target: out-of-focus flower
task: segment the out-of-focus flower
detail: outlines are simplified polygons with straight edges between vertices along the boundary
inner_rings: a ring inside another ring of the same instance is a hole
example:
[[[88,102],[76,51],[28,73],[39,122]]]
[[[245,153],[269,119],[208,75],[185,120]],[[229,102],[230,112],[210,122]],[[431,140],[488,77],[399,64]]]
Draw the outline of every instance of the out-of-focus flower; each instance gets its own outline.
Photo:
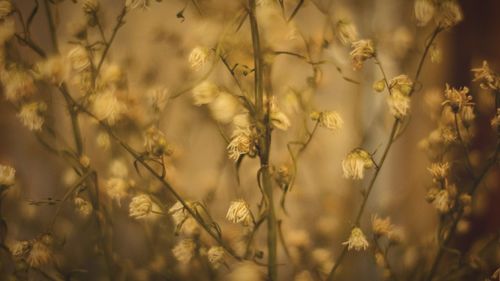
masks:
[[[445,1],[442,1],[440,4],[436,20],[441,27],[449,29],[456,25],[463,20],[463,15],[462,10],[459,4],[454,0],[449,0]]]
[[[383,236],[387,236],[392,232],[393,228],[393,226],[389,217],[384,218],[380,218],[378,215],[374,215],[373,217],[372,215],[372,229],[374,234],[376,235]]]
[[[151,89],[147,91],[147,98],[148,104],[154,111],[159,112],[163,111],[169,99],[169,92],[167,88],[165,87],[157,87]]]
[[[330,271],[333,266],[333,263],[332,254],[329,250],[322,248],[315,248],[311,253],[312,261],[316,264],[317,264],[318,268],[322,273],[326,274]]]
[[[172,252],[177,261],[183,264],[185,264],[189,263],[195,254],[196,246],[195,242],[191,239],[182,239],[172,250]]]
[[[500,79],[497,74],[493,72],[491,68],[489,66],[487,61],[483,61],[482,66],[483,67],[478,68],[474,68],[470,71],[472,71],[474,75],[474,77],[473,81],[479,81],[480,83],[481,88],[486,89],[496,90],[500,89]]]
[[[220,92],[219,94],[209,105],[210,112],[213,118],[217,121],[226,124],[232,121],[233,117],[240,111],[240,105],[237,99],[232,95],[228,93],[224,92]]]
[[[17,101],[24,97],[35,93],[36,89],[33,77],[26,71],[20,68],[14,67],[12,69],[8,69],[0,73],[0,77],[4,88],[5,95],[7,100],[12,101]]]
[[[13,13],[14,9],[14,8],[10,0],[1,0],[0,3],[0,19],[3,19]]]
[[[213,83],[209,81],[203,81],[203,82],[196,86],[192,91],[192,95],[194,102],[194,104],[198,106],[211,103],[216,98],[219,93],[219,88]]]
[[[147,152],[153,155],[158,156],[166,155],[169,156],[173,153],[172,147],[169,144],[164,134],[158,128],[153,126],[146,130],[144,137],[144,146]]]
[[[26,260],[31,267],[39,267],[47,264],[53,260],[53,254],[51,246],[53,242],[52,239],[53,239],[50,235],[46,234],[35,240],[32,244],[31,250],[29,252],[26,258]]]
[[[351,22],[347,20],[339,20],[336,24],[336,35],[339,40],[343,45],[348,46],[352,43],[358,39],[358,33],[355,25]]]
[[[31,102],[33,103],[24,104],[21,108],[20,112],[17,115],[24,126],[33,131],[40,131],[44,123],[44,119],[43,114],[47,108],[46,104],[42,102]]]
[[[496,115],[491,119],[490,123],[493,129],[498,129],[500,126],[500,109],[497,109]]]
[[[432,45],[430,49],[430,59],[432,63],[436,63],[437,64],[441,63],[442,59],[442,53],[440,48],[435,45]]]
[[[15,176],[16,170],[12,167],[10,166],[0,165],[0,186],[10,186],[15,184]]]
[[[386,84],[385,86],[385,81],[384,79],[380,79],[380,80],[375,81],[372,86],[375,91],[380,93],[380,92],[384,91]]]
[[[312,111],[314,112],[311,112],[310,116],[313,121],[318,121],[320,126],[332,130],[337,130],[341,128],[342,128],[344,122],[338,113],[334,111],[324,111],[320,112],[316,111]]]
[[[99,4],[98,0],[84,0],[82,4],[83,11],[88,14],[92,14],[97,12],[99,8]]]
[[[114,91],[108,90],[107,91],[97,94],[94,100],[93,105],[93,111],[96,116],[99,120],[106,121],[109,125],[113,125],[122,118],[123,114],[127,111],[127,106],[121,101],[117,97]]]
[[[358,70],[362,68],[363,64],[364,61],[375,56],[375,51],[372,40],[367,39],[363,39],[351,43],[352,49],[350,53],[354,70]]]
[[[109,196],[113,199],[117,200],[118,205],[120,205],[121,201],[121,199],[127,196],[129,186],[125,179],[116,177],[115,177],[108,179],[105,184],[105,189],[108,195]]]
[[[254,221],[253,216],[250,209],[248,205],[244,200],[241,199],[236,201],[232,201],[227,212],[226,217],[230,222],[235,223],[240,223],[245,226],[249,226],[254,223],[252,222]]]
[[[392,78],[389,82],[389,86],[391,90],[398,90],[405,95],[409,95],[411,91],[413,86],[413,82],[411,80],[407,75],[403,74]]]
[[[63,58],[59,56],[55,56],[48,59],[37,64],[37,68],[40,73],[41,78],[51,83],[56,85],[60,85],[67,77],[68,73],[68,69],[66,64]]]
[[[434,180],[440,181],[445,179],[448,173],[450,166],[448,162],[435,162],[434,164],[433,162],[429,168],[427,168],[433,177]]]
[[[193,235],[199,233],[200,228],[198,222],[189,214],[188,210],[184,207],[180,201],[178,201],[169,209],[168,213],[171,215],[176,228],[176,232],[179,231],[187,235]],[[186,202],[191,209],[196,209],[196,205],[190,202]]]
[[[102,70],[100,77],[100,82],[102,85],[109,86],[115,86],[113,87],[120,85],[124,80],[124,74],[122,69],[119,65],[113,64],[109,65],[106,65]]]
[[[410,97],[399,90],[395,89],[390,92],[392,93],[387,97],[387,101],[391,114],[396,118],[401,119],[407,116],[410,110],[410,107],[411,101]]]
[[[159,207],[155,204],[149,196],[145,194],[141,194],[134,197],[133,197],[131,202],[129,206],[129,213],[130,217],[137,219],[140,219],[148,217],[152,214],[157,212],[159,211]]]
[[[87,51],[84,47],[80,46],[77,46],[70,50],[68,54],[68,58],[70,62],[73,69],[78,72],[81,72],[85,70],[90,67],[91,64],[89,56]]]
[[[356,227],[352,229],[349,239],[341,244],[346,245],[348,246],[348,250],[352,250],[353,249],[357,251],[364,250],[366,250],[369,246],[369,244],[364,234],[360,228]]]
[[[291,125],[290,121],[286,115],[281,111],[274,111],[273,113],[272,111],[270,116],[272,124],[274,127],[284,131],[286,131]]]
[[[208,260],[213,267],[216,268],[223,264],[224,260],[225,252],[223,248],[219,246],[216,246],[212,247],[208,250],[207,255]]]
[[[342,166],[343,172],[344,177],[356,180],[362,179],[364,176],[364,170],[374,167],[374,162],[370,154],[366,151],[360,148],[356,148],[348,154],[342,162]]]
[[[208,48],[200,46],[196,46],[191,52],[188,59],[190,65],[193,70],[197,71],[204,67],[211,59],[212,57],[212,51]]]
[[[418,27],[419,26],[425,26],[431,20],[434,15],[436,9],[434,3],[430,0],[416,0],[414,5],[414,9]]]
[[[98,146],[105,150],[106,150],[109,148],[110,144],[110,138],[108,133],[104,132],[99,132],[99,133],[97,136],[97,142]]]
[[[12,246],[10,248],[11,252],[14,257],[15,258],[19,259],[21,258],[25,258],[31,249],[33,244],[32,241],[28,241],[24,240],[25,241],[18,241],[14,242]]]
[[[74,203],[77,213],[83,217],[87,217],[92,213],[93,209],[93,208],[90,202],[80,197],[76,197],[74,200]]]

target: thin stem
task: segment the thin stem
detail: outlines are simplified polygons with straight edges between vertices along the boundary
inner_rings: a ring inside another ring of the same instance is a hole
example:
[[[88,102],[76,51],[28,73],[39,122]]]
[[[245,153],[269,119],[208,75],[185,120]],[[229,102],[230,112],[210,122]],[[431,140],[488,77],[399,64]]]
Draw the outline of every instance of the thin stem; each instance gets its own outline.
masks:
[[[57,34],[55,24],[52,17],[51,8],[48,0],[44,0],[44,5],[46,16],[47,18],[50,31],[50,36],[51,40],[55,53],[57,53],[59,52],[57,40]]]
[[[122,10],[117,19],[117,22],[112,32],[112,34],[108,42],[105,42],[105,48],[97,66],[96,70],[96,74],[99,74],[100,70],[105,59],[114,40],[120,27],[123,26],[124,22],[123,20],[125,16],[127,13],[127,8],[124,6]],[[103,39],[104,37],[104,33],[103,35]]]

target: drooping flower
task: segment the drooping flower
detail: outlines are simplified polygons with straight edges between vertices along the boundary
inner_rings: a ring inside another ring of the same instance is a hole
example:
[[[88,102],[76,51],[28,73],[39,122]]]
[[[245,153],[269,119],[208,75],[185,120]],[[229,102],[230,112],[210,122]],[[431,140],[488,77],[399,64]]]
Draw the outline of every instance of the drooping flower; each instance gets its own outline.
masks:
[[[431,0],[416,0],[414,6],[415,17],[416,17],[418,27],[419,26],[425,26],[431,20],[434,15],[435,11],[435,6],[432,2]]]
[[[352,45],[352,50],[350,53],[354,70],[358,70],[362,68],[363,64],[364,61],[375,56],[375,51],[372,40],[367,39],[363,39],[353,42],[352,41],[351,47]]]
[[[256,140],[253,132],[249,126],[245,128],[236,128],[233,132],[230,143],[228,144],[227,149],[229,158],[235,161],[237,161],[241,155],[249,154],[252,155],[255,153],[256,147]]]
[[[343,172],[344,177],[356,180],[362,179],[364,176],[364,170],[374,167],[374,162],[370,154],[366,151],[360,148],[356,148],[348,154],[342,162],[342,166]]]
[[[235,223],[240,223],[245,226],[248,226],[252,224],[254,219],[250,209],[248,205],[244,200],[241,199],[236,201],[232,201],[228,210],[226,217],[230,222]]]
[[[42,102],[31,102],[33,103],[24,104],[21,108],[20,112],[17,115],[24,126],[26,126],[29,130],[34,131],[40,131],[44,123],[44,119],[43,114],[47,108],[46,104]]]
[[[489,66],[487,61],[483,61],[482,66],[483,67],[478,68],[474,68],[470,71],[472,71],[474,75],[474,77],[473,81],[479,81],[482,89],[487,89],[496,90],[500,89],[500,79],[497,74],[493,72],[493,71]]]
[[[357,40],[358,38],[358,33],[356,27],[352,22],[345,20],[339,20],[336,24],[336,35],[339,40],[343,45],[348,46],[353,42]]]
[[[130,217],[137,219],[142,219],[148,217],[152,214],[159,211],[159,207],[155,204],[149,196],[145,194],[141,194],[134,197],[133,197],[131,202],[129,206],[129,213]]]
[[[456,25],[463,20],[463,15],[462,10],[460,6],[456,1],[452,0],[442,1],[439,8],[436,20],[441,27],[449,29]]]
[[[411,100],[409,96],[400,91],[396,89],[391,90],[391,94],[387,96],[387,101],[391,114],[396,118],[401,119],[407,116],[410,110],[410,108]]]
[[[353,249],[357,251],[364,250],[366,250],[369,246],[369,244],[364,234],[360,228],[356,227],[352,229],[349,239],[341,244],[346,245],[348,246],[348,250],[352,250]]]
[[[16,170],[12,167],[10,166],[0,165],[0,186],[10,186],[14,184],[15,182],[15,176]]]
[[[324,111],[320,112],[316,111],[313,111],[310,115],[311,119],[314,121],[318,121],[320,126],[332,130],[337,130],[341,128],[342,128],[344,122],[338,113],[334,111]]]
[[[31,267],[39,267],[47,264],[53,260],[53,254],[52,247],[53,239],[50,235],[46,234],[37,239],[32,242],[31,248],[26,258],[26,260]]]
[[[195,242],[191,239],[182,239],[184,240],[179,241],[177,245],[172,249],[172,252],[177,261],[183,264],[185,264],[189,263],[195,254],[196,246]]]
[[[451,87],[447,84],[446,85],[445,92],[445,96],[446,100],[443,103],[443,105],[449,105],[455,114],[461,111],[463,107],[469,105],[473,105],[472,100],[472,96],[469,95],[469,89],[466,87],[458,88],[458,89]]]
[[[393,78],[389,81],[389,86],[391,90],[398,90],[405,95],[409,95],[411,91],[413,86],[413,81],[406,75],[404,73]]]

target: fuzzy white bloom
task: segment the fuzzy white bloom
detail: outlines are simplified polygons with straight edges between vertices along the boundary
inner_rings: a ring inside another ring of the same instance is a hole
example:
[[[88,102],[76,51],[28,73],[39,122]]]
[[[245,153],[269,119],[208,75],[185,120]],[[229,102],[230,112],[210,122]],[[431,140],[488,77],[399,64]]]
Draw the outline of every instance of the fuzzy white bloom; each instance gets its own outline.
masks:
[[[133,197],[129,206],[129,213],[130,217],[137,219],[140,219],[145,218],[158,211],[158,207],[152,200],[149,196],[145,194],[141,194],[134,197]]]
[[[336,24],[336,35],[339,40],[343,45],[348,46],[352,43],[358,39],[358,33],[355,25],[349,21],[345,20],[339,20]]]
[[[178,226],[182,225],[189,216],[189,214],[180,201],[178,201],[169,209],[169,213],[172,217],[175,225]]]
[[[125,178],[127,177],[129,172],[127,167],[123,160],[118,159],[114,159],[111,163],[109,169],[112,176],[121,178]]]
[[[116,177],[115,177],[108,179],[105,183],[105,188],[107,193],[109,197],[116,200],[118,204],[119,206],[121,202],[121,199],[127,195],[128,190],[129,186],[127,182],[124,179]]]
[[[224,92],[220,92],[220,94],[209,104],[209,108],[212,116],[216,121],[226,124],[232,121],[233,117],[239,113],[240,109],[240,105],[238,100],[232,95],[228,93]]]
[[[212,103],[219,93],[219,88],[213,83],[209,81],[204,81],[192,89],[192,94],[193,100],[195,105],[197,106]]]
[[[36,90],[33,77],[26,71],[21,69],[14,68],[14,69],[3,71],[0,74],[1,81],[4,86],[4,90],[5,94],[7,100],[12,101],[17,101],[26,96],[33,94]]]
[[[418,27],[419,26],[425,26],[431,20],[434,15],[435,11],[435,7],[431,0],[416,0],[414,6],[415,17],[416,17]]]
[[[89,68],[91,64],[89,56],[86,49],[81,46],[77,46],[75,47],[69,51],[68,56],[67,56],[70,62],[73,69],[78,72],[81,72]]]
[[[123,114],[127,111],[127,106],[122,102],[118,99],[113,91],[106,91],[103,93],[97,94],[93,103],[93,111],[96,116],[99,120],[106,121],[109,125],[113,125],[122,118]]]
[[[44,119],[42,115],[46,110],[47,108],[46,104],[42,102],[31,102],[33,103],[24,104],[21,108],[20,112],[17,115],[21,122],[25,126],[32,131],[40,131],[44,123]]]
[[[431,175],[433,176],[434,180],[441,180],[445,179],[448,173],[450,166],[448,162],[436,162],[429,165],[431,166],[427,168]]]
[[[172,250],[172,252],[177,261],[183,264],[187,264],[193,257],[195,253],[196,247],[196,246],[195,242],[191,239],[182,239]]]
[[[76,197],[74,200],[74,204],[76,208],[77,213],[83,217],[87,217],[92,213],[93,209],[93,208],[90,202],[80,197]]]
[[[211,58],[212,53],[210,49],[205,47],[197,46],[190,52],[188,60],[190,65],[193,70],[197,71],[204,67],[210,60]]]
[[[31,248],[28,255],[27,254],[26,260],[31,267],[39,267],[48,263],[53,260],[53,253],[51,247],[52,239],[49,235],[45,235],[40,238],[35,240],[32,244]]]
[[[236,201],[232,201],[229,207],[228,211],[226,215],[226,219],[233,223],[240,223],[245,226],[250,226],[253,222],[253,216],[250,209],[248,205],[244,200],[241,199]]]
[[[145,9],[149,7],[149,0],[126,0],[125,3],[125,8],[126,6],[127,10],[131,10],[139,8]]]
[[[0,186],[10,186],[14,184],[15,182],[15,176],[16,170],[12,167],[10,166],[0,165]]]
[[[342,128],[344,122],[338,113],[334,111],[324,111],[320,112],[316,111],[313,111],[310,115],[311,119],[314,121],[318,121],[320,126],[324,127],[331,130],[337,130]]]
[[[445,105],[449,105],[455,114],[461,111],[463,107],[470,105],[473,105],[472,101],[472,97],[469,93],[469,89],[468,87],[456,88],[450,87],[447,83],[446,85],[445,92],[445,96],[446,100],[441,104]]]
[[[389,87],[393,90],[398,90],[405,95],[409,95],[413,87],[413,83],[411,79],[406,75],[404,73],[393,78],[389,81]]]
[[[119,65],[113,64],[109,65],[106,65],[102,70],[100,77],[100,82],[102,85],[106,85],[111,86],[117,85],[124,80],[124,74],[122,69]]]
[[[348,240],[348,241],[342,243],[343,245],[347,245],[349,250],[355,249],[356,251],[365,250],[369,247],[369,244],[364,234],[360,228],[357,227],[352,229],[350,236]]]
[[[177,201],[169,210],[167,213],[171,215],[176,228],[176,232],[180,230],[183,234],[190,235],[194,235],[199,233],[200,229],[199,223],[189,214],[188,210],[184,207],[180,201]],[[195,204],[189,203],[191,202],[186,202],[191,209],[196,208]]]
[[[374,215],[371,220],[372,224],[372,230],[375,235],[384,236],[388,236],[392,231],[394,226],[393,226],[389,217],[383,218],[379,217],[378,215]]]
[[[342,162],[343,176],[346,178],[357,180],[364,178],[364,169],[368,169],[373,167],[374,163],[372,158],[370,154],[366,151],[360,148],[356,148],[348,154]]]
[[[147,99],[149,107],[154,109],[157,113],[163,111],[169,100],[169,90],[165,87],[157,87],[149,90],[148,89],[147,95]]]
[[[40,73],[41,78],[51,83],[56,85],[60,85],[67,77],[68,73],[68,68],[63,58],[59,56],[55,56],[41,62],[37,64],[37,68]]]
[[[14,10],[14,8],[10,0],[1,0],[0,3],[0,19],[3,19],[11,14]]]
[[[225,252],[223,248],[219,246],[214,246],[209,249],[207,253],[207,257],[209,262],[214,268],[218,268],[224,261]]]
[[[364,61],[375,56],[375,51],[372,40],[367,39],[363,39],[361,40],[355,41],[351,43],[352,49],[350,53],[354,70],[358,70],[362,68],[363,64]]]
[[[432,202],[433,206],[441,213],[444,214],[449,212],[452,206],[452,202],[451,200],[449,191],[447,189],[443,189],[436,193]]]
[[[452,0],[444,1],[440,4],[438,16],[437,18],[438,24],[445,28],[451,28],[456,25],[463,20],[463,15],[462,10],[460,6],[456,1]]]
[[[396,118],[401,119],[407,116],[410,110],[411,98],[402,92],[396,89],[392,89],[391,94],[387,97],[387,101],[391,114]]]
[[[256,141],[252,130],[248,127],[244,128],[236,128],[233,133],[231,140],[227,147],[228,155],[231,160],[237,161],[241,155],[248,154],[254,154],[255,150]]]

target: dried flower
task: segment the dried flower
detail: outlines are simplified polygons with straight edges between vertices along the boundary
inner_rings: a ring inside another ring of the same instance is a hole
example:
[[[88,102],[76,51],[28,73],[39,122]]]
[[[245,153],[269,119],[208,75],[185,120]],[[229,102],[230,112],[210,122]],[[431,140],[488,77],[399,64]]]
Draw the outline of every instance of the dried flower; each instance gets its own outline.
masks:
[[[12,167],[10,166],[0,165],[0,186],[2,186],[7,187],[15,184],[15,176],[16,170]]]
[[[172,252],[177,261],[178,261],[183,264],[187,264],[193,257],[195,253],[196,247],[196,246],[195,242],[191,239],[182,239],[172,250]]]
[[[469,105],[473,105],[472,101],[472,97],[469,94],[469,89],[466,87],[456,89],[451,87],[447,84],[446,85],[445,92],[445,96],[446,100],[443,103],[443,105],[449,105],[455,114],[461,111],[464,106]]]
[[[99,4],[98,0],[84,0],[82,4],[83,10],[85,13],[89,14],[93,14],[97,12],[99,8]]]
[[[146,130],[144,137],[144,146],[147,152],[153,155],[158,156],[166,155],[169,156],[173,153],[173,151],[166,138],[164,134],[156,127],[153,126]]]
[[[41,78],[55,85],[59,85],[66,79],[68,72],[67,67],[63,58],[59,56],[54,56],[38,64],[37,63],[37,68],[40,73]]]
[[[376,235],[383,236],[387,236],[392,232],[393,228],[393,226],[389,217],[387,217],[383,219],[378,216],[379,215],[375,215],[373,216],[372,217],[372,229],[374,234]]]
[[[318,121],[320,126],[324,127],[331,130],[337,130],[341,128],[342,128],[344,122],[338,113],[334,111],[324,111],[320,112],[314,111],[310,114],[311,119],[314,121]]]
[[[401,119],[407,116],[410,110],[410,104],[411,100],[409,96],[406,95],[400,91],[396,89],[395,89],[391,91],[391,96],[390,94],[387,98],[387,102],[391,113],[395,118]]]
[[[4,86],[4,90],[5,94],[7,100],[12,101],[17,101],[24,97],[35,93],[36,89],[33,77],[25,70],[20,68],[14,67],[14,68],[1,72],[0,75],[1,80]]]
[[[99,120],[106,121],[109,125],[113,125],[122,118],[123,114],[127,111],[127,106],[121,101],[117,98],[114,91],[109,90],[102,93],[96,95],[95,99],[93,103],[93,111],[96,116]]]
[[[244,200],[241,199],[236,201],[232,201],[228,210],[226,217],[230,222],[235,223],[240,223],[245,226],[249,226],[249,225],[253,224],[254,219],[250,209],[248,205]]]
[[[209,81],[203,81],[203,82],[196,86],[192,91],[193,101],[194,99],[194,104],[198,106],[211,103],[216,98],[219,93],[219,88],[213,83]]]
[[[362,68],[363,64],[364,61],[375,56],[375,51],[372,40],[367,39],[364,39],[353,42],[352,41],[351,47],[352,45],[352,50],[350,54],[352,61],[354,70],[358,70]]]
[[[474,75],[474,77],[473,81],[479,81],[480,83],[480,87],[483,89],[487,89],[496,90],[500,89],[500,79],[490,68],[487,61],[483,61],[482,66],[483,67],[478,68],[474,68],[470,71],[472,71]]]
[[[20,112],[17,115],[24,126],[33,131],[40,131],[44,123],[43,113],[46,111],[47,107],[45,103],[41,102],[31,102],[33,103],[24,104],[21,108]]]
[[[68,54],[68,58],[70,62],[73,69],[78,72],[81,72],[89,68],[91,64],[89,56],[86,49],[81,46],[77,46],[70,50]]]
[[[74,202],[76,209],[77,213],[83,217],[87,217],[92,213],[93,209],[93,208],[90,202],[80,197],[75,197]]]
[[[208,250],[207,255],[208,260],[210,263],[214,268],[218,268],[224,261],[225,252],[223,248],[219,246],[214,246],[216,247],[212,247]]]
[[[356,148],[348,154],[342,162],[342,166],[343,172],[344,177],[356,180],[364,178],[364,169],[368,169],[374,167],[374,162],[370,154],[366,151],[360,148]]]
[[[417,20],[417,25],[420,26],[425,26],[431,20],[434,15],[435,11],[435,6],[431,0],[416,0],[414,6],[415,15]]]
[[[365,236],[360,228],[356,227],[352,229],[349,239],[348,240],[348,241],[342,243],[343,245],[347,245],[349,250],[353,249],[357,251],[364,250],[366,250],[369,246],[369,244]]]
[[[229,158],[235,161],[237,161],[241,155],[249,154],[254,156],[256,149],[256,141],[253,131],[248,127],[246,128],[236,128],[233,132],[230,143],[228,144],[227,149]]]
[[[428,170],[431,174],[432,175],[434,180],[440,181],[445,179],[448,173],[450,166],[448,162],[434,162],[436,163],[432,163]]]
[[[102,72],[100,76],[100,83],[103,85],[112,86],[116,86],[123,82],[124,80],[124,74],[122,69],[119,65],[113,64],[110,65],[105,65],[107,66],[103,67]]]
[[[433,195],[432,203],[433,205],[440,213],[444,214],[448,212],[451,208],[453,204],[451,200],[449,191],[446,189],[442,189]]]
[[[152,214],[156,212],[158,212],[159,207],[155,204],[149,196],[145,194],[141,194],[134,197],[133,197],[131,202],[129,206],[129,213],[130,217],[137,219],[142,219],[148,217]]]
[[[411,91],[413,86],[413,82],[411,80],[407,75],[403,74],[392,78],[389,82],[389,86],[391,90],[398,90],[403,94],[408,96]]]
[[[336,24],[336,35],[339,40],[343,45],[348,46],[352,43],[358,39],[358,33],[355,25],[349,21],[345,20],[339,20]]]
[[[157,87],[149,90],[148,89],[147,96],[148,104],[155,112],[159,112],[163,111],[169,99],[169,92],[167,88],[165,87]]]
[[[0,19],[4,20],[3,19],[13,13],[14,9],[14,8],[10,0],[1,0],[0,3]]]
[[[463,16],[462,9],[456,1],[452,0],[448,0],[442,2],[439,7],[438,15],[436,20],[441,27],[448,29],[456,25],[463,20]]]
[[[18,241],[14,242],[12,246],[10,248],[11,252],[14,257],[19,259],[21,258],[25,258],[30,251],[32,247],[32,241],[28,241],[24,240],[26,241]]]
[[[107,193],[112,199],[116,199],[118,204],[119,206],[121,202],[121,199],[127,195],[128,190],[129,186],[127,182],[124,179],[116,177],[115,177],[108,179],[105,184],[105,188]]]
[[[218,96],[209,104],[209,108],[212,116],[216,121],[226,124],[232,121],[233,117],[240,111],[240,105],[237,99],[232,95],[228,93],[224,92],[220,92]]]
[[[210,49],[205,47],[197,46],[191,52],[188,59],[190,65],[193,70],[197,71],[204,67],[210,60],[212,54]]]
[[[43,236],[35,240],[32,244],[31,250],[27,256],[26,260],[31,267],[39,267],[43,265],[47,264],[53,259],[53,255],[51,247],[52,243],[52,237],[49,235],[43,235]]]

